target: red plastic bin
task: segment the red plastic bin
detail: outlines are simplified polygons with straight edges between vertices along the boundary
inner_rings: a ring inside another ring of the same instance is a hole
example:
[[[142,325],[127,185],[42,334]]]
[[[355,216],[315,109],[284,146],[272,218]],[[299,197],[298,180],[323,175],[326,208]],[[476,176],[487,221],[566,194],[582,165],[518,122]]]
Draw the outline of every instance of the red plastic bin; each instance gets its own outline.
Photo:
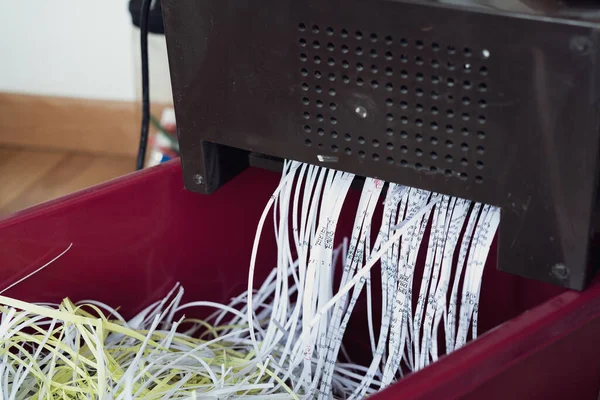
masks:
[[[175,161],[121,178],[22,212],[0,222],[0,289],[5,287],[47,262],[73,243],[71,250],[47,268],[5,293],[9,296],[36,302],[58,302],[67,296],[74,300],[95,299],[120,308],[125,315],[130,315],[163,296],[177,282],[184,284],[187,300],[198,299],[226,302],[246,287],[250,251],[259,216],[279,179],[278,174],[250,168],[209,197],[184,190],[179,162]],[[586,291],[579,293],[497,272],[493,265],[488,265],[484,277],[480,307],[480,327],[487,332],[466,346],[417,373],[408,376],[372,398],[379,400],[392,399],[598,399],[600,384],[600,280],[596,279]],[[272,231],[267,226],[258,261],[257,283],[275,264],[275,246],[268,238]]]

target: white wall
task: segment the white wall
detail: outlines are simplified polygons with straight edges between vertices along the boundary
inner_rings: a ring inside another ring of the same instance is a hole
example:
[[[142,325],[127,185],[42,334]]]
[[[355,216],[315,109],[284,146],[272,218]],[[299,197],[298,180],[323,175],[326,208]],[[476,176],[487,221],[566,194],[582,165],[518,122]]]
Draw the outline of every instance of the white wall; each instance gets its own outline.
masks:
[[[0,91],[96,99],[125,100],[137,100],[139,74],[139,31],[131,24],[127,0],[0,0]],[[152,35],[149,42],[151,65],[151,93],[153,101],[170,102],[171,98],[164,35]]]

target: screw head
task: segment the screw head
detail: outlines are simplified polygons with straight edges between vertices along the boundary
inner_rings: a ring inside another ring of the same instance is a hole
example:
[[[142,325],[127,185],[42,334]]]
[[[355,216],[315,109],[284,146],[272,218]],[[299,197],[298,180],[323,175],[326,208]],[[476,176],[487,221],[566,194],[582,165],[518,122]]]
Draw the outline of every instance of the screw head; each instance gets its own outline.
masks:
[[[200,174],[196,174],[194,177],[195,183],[198,185],[202,185],[204,183],[204,179]]]
[[[358,117],[362,119],[365,119],[368,115],[368,113],[365,107],[361,106],[357,106],[355,109],[355,112]]]
[[[583,54],[587,52],[593,47],[593,43],[592,42],[588,37],[582,36],[577,36],[572,38],[570,43],[570,47],[572,51],[578,54]]]
[[[553,276],[558,279],[563,280],[567,278],[568,278],[570,272],[568,267],[563,264],[559,263],[552,266],[552,267],[551,271]]]

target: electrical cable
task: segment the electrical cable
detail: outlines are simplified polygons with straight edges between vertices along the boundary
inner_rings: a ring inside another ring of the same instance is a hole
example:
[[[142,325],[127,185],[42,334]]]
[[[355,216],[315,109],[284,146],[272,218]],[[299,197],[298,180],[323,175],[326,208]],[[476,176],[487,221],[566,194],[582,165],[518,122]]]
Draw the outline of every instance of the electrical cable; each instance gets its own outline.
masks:
[[[150,119],[149,82],[148,38],[148,31],[149,13],[152,0],[144,0],[141,7],[140,30],[141,62],[142,88],[142,112],[141,129],[139,145],[136,166],[137,171],[143,169],[144,165],[149,132]]]

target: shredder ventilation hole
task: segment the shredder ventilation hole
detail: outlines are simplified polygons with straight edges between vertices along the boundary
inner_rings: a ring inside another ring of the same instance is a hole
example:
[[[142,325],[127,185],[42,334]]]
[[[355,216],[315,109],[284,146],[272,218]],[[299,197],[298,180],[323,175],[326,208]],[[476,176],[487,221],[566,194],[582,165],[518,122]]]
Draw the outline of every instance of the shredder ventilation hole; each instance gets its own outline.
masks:
[[[491,55],[489,49],[478,49],[425,38],[392,37],[391,35],[312,24],[299,23],[297,37],[300,86],[304,140],[304,146],[315,147],[325,154],[333,154],[343,157],[357,157],[363,162],[379,163],[390,168],[411,168],[421,172],[440,174],[462,180],[483,183],[484,178],[488,117],[486,113],[488,102],[486,94],[489,90],[489,73],[486,61]],[[352,92],[370,98],[371,104],[349,104],[344,94]],[[366,120],[377,129],[358,128],[357,120]]]

